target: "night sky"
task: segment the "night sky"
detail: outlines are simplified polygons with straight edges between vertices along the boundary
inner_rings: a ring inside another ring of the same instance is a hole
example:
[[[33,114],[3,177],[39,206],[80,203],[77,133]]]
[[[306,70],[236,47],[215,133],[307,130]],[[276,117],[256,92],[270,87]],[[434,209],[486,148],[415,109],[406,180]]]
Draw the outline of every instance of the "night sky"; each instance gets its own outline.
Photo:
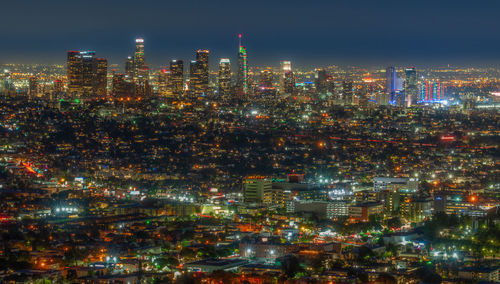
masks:
[[[0,43],[0,63],[32,62],[43,63],[64,63],[66,49],[94,49],[98,56],[109,58],[110,62],[122,65],[126,56],[133,53],[135,36],[144,36],[146,43],[146,61],[154,66],[165,65],[172,58],[188,60],[193,59],[195,49],[208,48],[212,53],[211,62],[215,63],[222,57],[235,58],[238,33],[243,33],[249,56],[249,65],[263,65],[278,66],[280,60],[290,59],[294,64],[303,66],[339,64],[344,65],[372,65],[409,64],[418,66],[453,65],[500,65],[500,0],[475,1],[445,0],[426,1],[344,0],[298,1],[294,0],[202,1],[185,0],[167,1],[87,0],[83,1],[65,0],[10,0],[2,2],[0,9],[0,22],[2,39]]]

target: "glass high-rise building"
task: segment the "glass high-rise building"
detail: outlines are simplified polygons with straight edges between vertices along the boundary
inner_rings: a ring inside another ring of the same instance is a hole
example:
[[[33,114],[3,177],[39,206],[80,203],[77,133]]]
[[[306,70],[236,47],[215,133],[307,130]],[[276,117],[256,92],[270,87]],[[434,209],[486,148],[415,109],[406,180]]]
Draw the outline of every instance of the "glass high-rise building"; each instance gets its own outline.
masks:
[[[107,59],[103,58],[97,58],[97,62],[96,87],[96,91],[97,95],[101,96],[105,96],[107,93],[107,75],[108,63]]]
[[[170,70],[164,69],[162,69],[158,71],[158,90],[159,94],[164,95],[168,95],[172,94],[171,89],[169,86],[171,80],[170,79]]]
[[[170,63],[170,70],[169,85],[171,86],[172,92],[173,94],[178,95],[182,95],[184,90],[184,61],[182,60],[171,60]]]
[[[286,94],[293,95],[295,92],[295,77],[292,71],[286,71],[284,74],[283,93]]]
[[[325,94],[327,91],[327,71],[321,68],[317,68],[319,69],[316,69],[315,79],[315,83],[316,89],[319,94]]]
[[[125,73],[129,78],[133,78],[134,76],[134,60],[132,56],[128,56],[126,61],[125,64]]]
[[[386,92],[389,99],[389,103],[394,103],[396,99],[397,83],[397,72],[395,67],[389,66],[391,67],[387,67],[386,72]]]
[[[238,67],[236,87],[238,96],[239,95],[244,95],[248,94],[248,61],[246,48],[242,46],[241,42],[242,36],[240,33],[238,36],[239,40],[238,57]]]
[[[70,95],[83,96],[102,95],[106,95],[107,73],[107,59],[96,58],[94,51],[68,51],[67,55],[68,89]]]
[[[259,87],[264,88],[269,88],[273,87],[273,74],[271,70],[270,69],[266,69],[261,71],[260,78]]]
[[[405,78],[404,91],[406,99],[406,102],[407,106],[410,106],[413,100],[417,99],[418,93],[418,89],[417,74],[415,66],[410,68],[406,68],[405,71]]]
[[[287,73],[292,71],[291,65],[291,61],[281,61],[280,64],[280,80],[279,85],[281,94],[282,93],[287,93],[285,90],[285,78]]]
[[[136,44],[135,51],[133,60],[134,72],[134,79],[137,80],[142,80],[140,81],[148,80],[149,74],[149,69],[146,63],[144,49],[144,39],[142,38],[138,38],[135,40]]]
[[[345,80],[344,82],[343,80],[342,87],[343,91],[342,91],[344,103],[346,105],[350,105],[354,104],[354,98],[353,85],[353,81],[349,80]]]
[[[196,61],[191,61],[190,72],[190,76],[191,94],[198,95],[207,94],[209,82],[209,70],[208,66],[209,60],[209,50],[198,50],[196,56]]]
[[[218,89],[219,95],[224,96],[226,96],[230,94],[231,84],[231,69],[230,60],[226,58],[222,58],[220,61],[219,65],[218,76]]]

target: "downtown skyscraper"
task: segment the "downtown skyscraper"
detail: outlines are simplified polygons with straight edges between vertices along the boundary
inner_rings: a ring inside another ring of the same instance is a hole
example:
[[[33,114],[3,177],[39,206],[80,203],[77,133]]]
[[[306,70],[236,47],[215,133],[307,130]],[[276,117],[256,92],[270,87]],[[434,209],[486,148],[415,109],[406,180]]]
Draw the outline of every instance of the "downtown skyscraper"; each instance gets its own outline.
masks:
[[[133,59],[133,71],[134,79],[136,80],[143,81],[148,80],[149,73],[149,69],[147,65],[146,65],[144,49],[144,39],[142,38],[138,38],[135,40],[136,44],[135,51]]]
[[[191,94],[198,96],[203,94],[207,94],[208,90],[209,80],[209,54],[210,54],[209,50],[199,49],[201,50],[197,50],[196,56],[196,60],[191,61],[190,72],[190,82]]]
[[[230,94],[231,86],[231,69],[230,60],[226,58],[222,58],[220,61],[219,65],[218,76],[218,91],[220,96],[227,96]]]
[[[174,95],[182,95],[184,90],[184,61],[182,60],[171,60],[170,63],[170,69],[169,84],[171,91]]]
[[[103,58],[97,58],[94,51],[68,51],[67,55],[68,91],[70,95],[81,96],[86,96],[84,97],[99,95],[106,95],[107,75],[107,60]]]
[[[391,66],[386,68],[386,96],[383,100],[383,102],[378,102],[382,105],[386,105],[395,102],[396,96],[397,72],[395,67]]]
[[[248,64],[247,53],[246,48],[242,46],[241,39],[242,41],[242,36],[240,33],[238,36],[239,41],[238,54],[238,68],[237,72],[236,93],[239,95],[247,95],[248,93]]]
[[[326,70],[322,68],[319,68],[314,71],[316,71],[315,78],[315,83],[316,89],[319,94],[325,94],[327,91],[327,78],[328,76]]]
[[[404,90],[406,101],[406,106],[410,106],[413,100],[417,99],[418,93],[417,73],[415,67],[405,68],[405,83]]]
[[[293,94],[295,85],[295,79],[294,75],[292,71],[291,62],[289,61],[281,61],[280,64],[280,81],[279,83],[280,93],[285,94]]]

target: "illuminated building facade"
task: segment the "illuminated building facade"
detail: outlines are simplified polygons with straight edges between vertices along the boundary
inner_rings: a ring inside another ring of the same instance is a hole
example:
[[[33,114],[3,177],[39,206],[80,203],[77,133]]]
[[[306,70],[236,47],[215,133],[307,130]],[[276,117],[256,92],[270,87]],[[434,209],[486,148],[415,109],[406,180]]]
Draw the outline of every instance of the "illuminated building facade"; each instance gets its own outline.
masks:
[[[149,69],[147,65],[146,65],[144,49],[144,39],[140,38],[135,39],[136,45],[133,61],[134,79],[136,80],[145,81],[143,80],[148,80],[149,73]]]
[[[191,61],[190,72],[190,81],[192,95],[193,94],[198,96],[203,94],[207,94],[209,81],[209,71],[208,66],[209,54],[209,50],[198,50],[196,56],[196,61]]]
[[[112,84],[112,96],[117,99],[131,100],[135,95],[135,89],[136,87],[134,83],[128,80],[127,81],[126,75],[122,74],[115,74],[113,75]]]
[[[38,82],[38,78],[34,76],[29,78],[29,83],[28,94],[30,98],[32,98],[38,95],[38,86],[39,86]]]
[[[406,68],[405,71],[405,82],[404,91],[406,99],[406,103],[408,107],[411,105],[412,100],[416,100],[418,96],[418,89],[417,74],[415,66],[410,68]]]
[[[344,105],[350,105],[354,104],[354,97],[353,86],[353,82],[349,80],[345,80],[342,85],[343,87],[343,95]]]
[[[184,64],[183,60],[171,60],[170,63],[170,70],[169,85],[171,86],[171,90],[174,95],[181,95],[183,94],[184,86]]]
[[[101,95],[106,94],[107,70],[107,59],[97,58],[94,51],[68,51],[67,55],[68,87],[69,94],[79,96]]]
[[[397,79],[397,72],[395,68],[391,66],[386,69],[386,92],[388,96],[390,104],[395,102],[397,87],[396,89]]]
[[[125,64],[125,73],[129,78],[133,78],[134,76],[134,61],[132,56],[128,56],[126,61]]]
[[[445,87],[443,83],[439,82],[433,82],[428,80],[424,80],[421,84],[421,89],[420,102],[439,102],[445,100]]]
[[[218,76],[218,89],[219,95],[224,96],[226,96],[230,94],[231,84],[231,69],[230,60],[226,58],[222,58],[220,61],[219,65]]]
[[[293,95],[295,92],[295,86],[296,80],[295,82],[295,77],[292,71],[286,71],[284,74],[283,93],[285,94],[289,94]]]
[[[264,88],[269,88],[273,87],[273,74],[271,70],[269,69],[264,69],[266,70],[262,70],[260,76],[259,87]]]
[[[316,89],[319,94],[325,94],[327,91],[327,73],[325,69],[319,68],[317,69],[316,70],[315,77],[315,81]]]
[[[281,61],[280,64],[280,78],[279,85],[281,94],[282,93],[287,93],[285,90],[285,88],[286,74],[292,72],[291,63],[290,61]]]
[[[158,92],[162,95],[167,95],[171,94],[170,89],[171,88],[168,88],[170,81],[171,81],[169,77],[170,77],[170,71],[165,69],[163,69],[158,71]]]
[[[248,64],[247,53],[246,48],[242,46],[241,41],[242,35],[240,34],[238,35],[239,39],[238,60],[237,85],[236,83],[237,90],[237,94],[241,95],[245,95],[248,94]]]
[[[96,91],[97,95],[101,96],[105,96],[107,94],[106,89],[107,91],[107,72],[108,64],[107,59],[103,58],[97,58],[97,62],[96,87]]]
[[[243,190],[244,202],[251,203],[266,204],[270,204],[272,201],[272,179],[267,178],[258,176],[260,177],[250,177],[246,178],[243,182]]]

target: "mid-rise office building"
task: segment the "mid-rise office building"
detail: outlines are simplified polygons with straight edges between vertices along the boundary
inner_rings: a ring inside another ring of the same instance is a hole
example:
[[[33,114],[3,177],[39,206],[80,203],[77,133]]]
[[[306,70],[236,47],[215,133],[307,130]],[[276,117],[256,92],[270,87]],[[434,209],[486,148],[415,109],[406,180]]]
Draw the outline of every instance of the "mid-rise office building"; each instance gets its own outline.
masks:
[[[272,193],[273,189],[272,184],[272,179],[264,177],[258,176],[251,176],[253,177],[248,177],[244,179],[243,184],[243,190],[244,202],[250,203],[265,204],[272,204]]]

